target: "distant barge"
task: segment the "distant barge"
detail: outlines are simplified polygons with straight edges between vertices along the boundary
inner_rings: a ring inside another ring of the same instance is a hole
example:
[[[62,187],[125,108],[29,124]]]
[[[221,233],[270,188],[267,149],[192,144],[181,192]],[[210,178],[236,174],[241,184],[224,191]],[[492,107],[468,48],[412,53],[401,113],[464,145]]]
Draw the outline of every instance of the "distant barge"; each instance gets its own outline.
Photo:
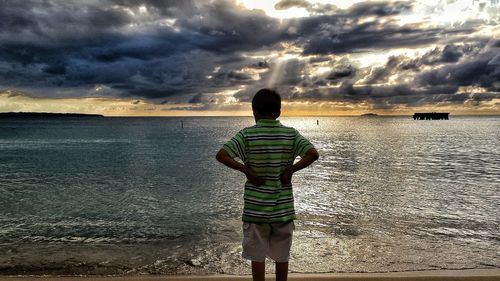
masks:
[[[449,113],[442,113],[433,112],[429,113],[414,113],[413,118],[415,120],[448,120],[449,118]]]

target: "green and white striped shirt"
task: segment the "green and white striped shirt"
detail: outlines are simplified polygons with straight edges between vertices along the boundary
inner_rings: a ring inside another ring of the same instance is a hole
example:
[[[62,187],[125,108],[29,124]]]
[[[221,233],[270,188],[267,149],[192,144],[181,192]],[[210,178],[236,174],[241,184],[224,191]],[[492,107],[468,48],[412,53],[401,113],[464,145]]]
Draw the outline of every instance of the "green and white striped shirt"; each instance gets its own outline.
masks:
[[[254,186],[249,181],[245,182],[244,201],[244,208],[242,220],[246,222],[261,223],[287,222],[295,219],[294,201],[291,184],[285,185],[281,183],[280,176],[287,166],[291,166],[297,156],[303,157],[309,149],[314,146],[294,128],[284,126],[277,120],[259,120],[255,126],[245,128],[239,132],[231,139],[223,147],[232,158],[238,157],[260,177],[265,180],[265,184],[261,186]]]

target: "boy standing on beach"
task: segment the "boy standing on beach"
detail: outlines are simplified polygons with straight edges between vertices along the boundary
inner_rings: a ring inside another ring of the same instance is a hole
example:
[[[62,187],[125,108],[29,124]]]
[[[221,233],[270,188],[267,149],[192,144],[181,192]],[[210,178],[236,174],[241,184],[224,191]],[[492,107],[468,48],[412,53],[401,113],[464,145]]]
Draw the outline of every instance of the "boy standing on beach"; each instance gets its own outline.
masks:
[[[276,281],[287,281],[288,266],[295,216],[291,179],[295,172],[308,166],[318,159],[319,155],[313,145],[294,128],[283,126],[277,119],[281,112],[281,97],[276,91],[268,89],[261,89],[254,95],[252,102],[252,107],[256,125],[243,129],[227,142],[217,154],[216,159],[230,168],[243,172],[247,177],[244,194],[243,229],[243,257],[252,261],[252,273],[254,281],[265,281],[265,258],[269,257],[276,262]],[[294,164],[296,156],[301,156],[301,160]],[[243,163],[234,160],[237,156]]]

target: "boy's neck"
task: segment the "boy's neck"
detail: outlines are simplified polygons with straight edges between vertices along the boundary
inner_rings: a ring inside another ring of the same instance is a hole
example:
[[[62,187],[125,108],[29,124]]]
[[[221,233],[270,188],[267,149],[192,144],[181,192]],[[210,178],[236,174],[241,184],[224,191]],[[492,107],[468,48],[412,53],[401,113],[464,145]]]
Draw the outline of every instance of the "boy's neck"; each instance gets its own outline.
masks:
[[[278,120],[275,118],[268,118],[262,117],[264,118],[262,118],[257,119],[256,117],[255,122],[256,122],[264,120]]]
[[[265,115],[261,115],[257,113],[254,112],[254,116],[255,122],[258,122],[260,120],[276,120],[280,115],[281,114]]]

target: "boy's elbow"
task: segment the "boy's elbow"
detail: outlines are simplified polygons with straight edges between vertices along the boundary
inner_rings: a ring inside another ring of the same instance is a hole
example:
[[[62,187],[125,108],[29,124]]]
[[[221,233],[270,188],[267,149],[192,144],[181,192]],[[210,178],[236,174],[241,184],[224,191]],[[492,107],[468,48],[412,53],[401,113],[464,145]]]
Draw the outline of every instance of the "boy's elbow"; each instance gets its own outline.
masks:
[[[221,150],[220,152],[219,150],[215,157],[217,161],[221,162],[221,156],[222,158],[221,154]]]
[[[319,153],[315,152],[317,153],[313,154],[313,160],[316,161],[319,159]]]
[[[316,149],[311,149],[309,152],[309,154],[312,160],[315,161],[319,159],[319,154]]]
[[[220,149],[216,155],[216,160],[222,163],[225,156],[225,154],[227,154],[227,152],[225,152],[222,148],[221,151]]]

